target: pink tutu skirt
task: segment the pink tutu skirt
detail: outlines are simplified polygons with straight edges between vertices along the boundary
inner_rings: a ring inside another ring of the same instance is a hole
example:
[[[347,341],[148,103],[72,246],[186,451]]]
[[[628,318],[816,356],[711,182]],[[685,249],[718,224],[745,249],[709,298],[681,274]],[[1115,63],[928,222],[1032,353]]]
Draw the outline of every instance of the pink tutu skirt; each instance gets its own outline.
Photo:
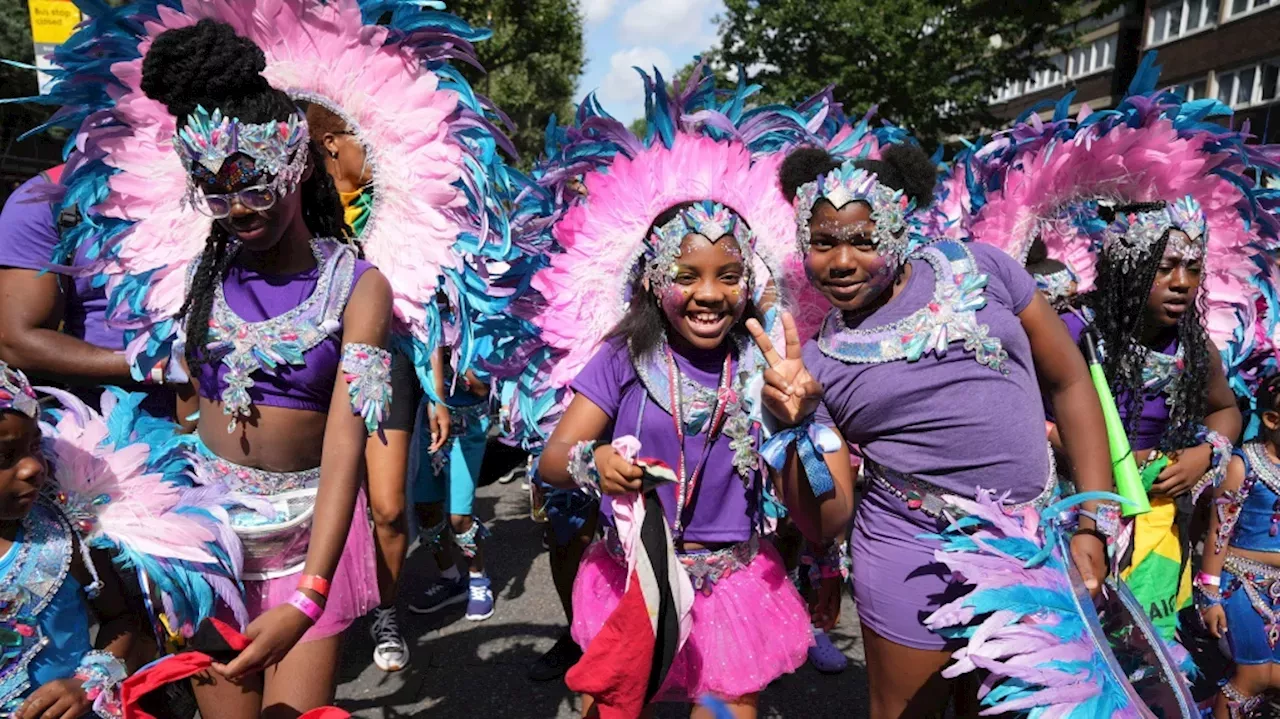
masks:
[[[358,493],[353,517],[346,544],[333,578],[323,615],[301,638],[302,642],[320,640],[340,633],[379,604],[379,597],[374,543],[368,515],[366,494],[363,486]],[[276,606],[286,603],[296,590],[301,573],[300,569],[297,573],[262,581],[244,580],[246,610],[251,621]]]
[[[692,610],[692,629],[688,639],[677,655],[656,701],[693,701],[708,693],[731,699],[759,692],[780,675],[791,673],[804,664],[813,639],[808,610],[787,576],[781,558],[769,542],[761,540],[758,553],[750,564],[715,583],[710,593],[697,592]],[[621,600],[626,585],[626,568],[609,553],[603,541],[597,541],[588,549],[582,561],[573,590],[572,638],[585,650]]]

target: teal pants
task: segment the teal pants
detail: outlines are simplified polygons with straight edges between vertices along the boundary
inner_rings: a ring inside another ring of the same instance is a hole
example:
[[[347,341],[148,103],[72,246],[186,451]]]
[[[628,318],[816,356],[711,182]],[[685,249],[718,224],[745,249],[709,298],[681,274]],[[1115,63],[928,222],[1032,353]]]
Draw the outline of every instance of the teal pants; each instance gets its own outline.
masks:
[[[422,441],[418,475],[415,482],[414,503],[421,504],[446,503],[446,510],[449,515],[468,516],[472,514],[475,494],[485,453],[490,423],[488,414],[454,412],[452,430],[454,434],[439,452],[447,454],[445,461],[438,471],[429,452],[429,441]]]

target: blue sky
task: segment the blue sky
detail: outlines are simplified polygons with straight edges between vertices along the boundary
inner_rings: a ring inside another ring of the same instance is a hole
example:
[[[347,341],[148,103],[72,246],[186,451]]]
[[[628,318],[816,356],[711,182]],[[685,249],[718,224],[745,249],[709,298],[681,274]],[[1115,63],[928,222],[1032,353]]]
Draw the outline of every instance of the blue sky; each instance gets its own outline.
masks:
[[[668,78],[691,59],[716,44],[716,29],[711,20],[723,9],[722,0],[579,0],[583,14],[587,65],[578,87],[577,100],[594,90],[605,109],[622,121],[628,122],[643,115],[643,84],[631,66],[639,66],[647,71],[655,66]]]

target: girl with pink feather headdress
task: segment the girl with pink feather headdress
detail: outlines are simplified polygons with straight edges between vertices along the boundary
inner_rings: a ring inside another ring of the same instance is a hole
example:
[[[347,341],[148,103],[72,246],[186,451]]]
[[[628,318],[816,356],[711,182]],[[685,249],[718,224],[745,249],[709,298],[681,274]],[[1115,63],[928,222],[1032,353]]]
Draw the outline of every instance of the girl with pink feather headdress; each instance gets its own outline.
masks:
[[[101,413],[66,391],[40,388],[55,400],[42,410],[25,376],[0,362],[0,494],[4,497],[0,514],[0,627],[4,648],[0,655],[0,710],[18,716],[121,716],[120,686],[128,671],[154,652],[147,649],[140,617],[155,616],[154,637],[161,638],[169,632],[189,637],[195,625],[213,614],[215,597],[225,597],[230,612],[243,617],[237,584],[239,548],[218,492],[191,486],[185,443],[174,434],[172,423],[145,416],[139,408],[144,396],[109,388],[102,396]],[[149,612],[134,606],[122,591],[122,577],[140,577]],[[97,621],[96,650],[90,642],[90,626]],[[151,610],[151,602],[164,605],[161,611]]]
[[[773,276],[791,247],[787,207],[774,182],[775,150],[807,136],[802,118],[774,107],[744,111],[738,94],[720,102],[708,77],[697,71],[690,82],[669,92],[660,75],[649,83],[648,135],[639,139],[587,100],[589,119],[572,127],[566,155],[580,162],[542,175],[547,198],[562,198],[579,175],[586,195],[567,203],[549,227],[555,247],[533,285],[544,300],[530,319],[541,329],[542,341],[557,350],[547,370],[549,381],[574,393],[538,459],[538,473],[551,486],[601,493],[606,538],[587,549],[573,588],[572,635],[586,653],[567,678],[569,686],[588,695],[586,716],[650,716],[650,701],[695,701],[708,694],[724,700],[733,716],[755,717],[758,693],[774,679],[803,665],[812,638],[808,614],[771,545],[760,537],[763,473],[758,454],[759,427],[752,397],[760,367],[745,326],[749,317],[773,326],[788,297]],[[672,546],[670,565],[636,537],[640,506],[645,527],[659,526]],[[663,565],[666,585],[643,569]]]
[[[472,57],[471,43],[487,36],[458,19],[412,0],[283,0],[279,2],[145,0],[115,9],[87,2],[88,23],[60,52],[60,79],[48,101],[67,103],[58,122],[79,126],[81,150],[68,173],[68,200],[85,208],[84,220],[64,236],[100,258],[118,324],[127,328],[135,371],[187,363],[196,371],[184,418],[199,404],[200,480],[236,489],[237,532],[244,538],[251,646],[230,665],[215,667],[201,699],[205,716],[257,715],[264,701],[302,709],[323,704],[332,691],[339,632],[377,603],[372,544],[364,508],[362,452],[392,417],[390,338],[410,358],[424,392],[440,397],[431,358],[447,343],[460,373],[478,359],[471,311],[443,318],[435,304],[438,291],[453,305],[501,314],[511,290],[490,286],[487,260],[513,260],[505,222],[506,171],[497,149],[510,146],[489,121],[489,109],[449,64]],[[340,114],[367,150],[373,190],[358,253],[348,245],[342,203],[297,103],[320,104]],[[265,683],[230,699],[212,697],[243,676],[255,685],[263,667],[284,661]]]
[[[952,693],[947,682],[965,671],[951,668],[953,640],[973,637],[964,624],[991,610],[969,604],[965,584],[977,576],[952,576],[943,568],[951,516],[974,515],[957,529],[978,529],[991,511],[1016,513],[1029,523],[1027,565],[1065,581],[1067,565],[1050,534],[1039,529],[1040,511],[1052,516],[1057,483],[1038,415],[1041,382],[1048,387],[1070,430],[1069,448],[1084,487],[1095,491],[1110,488],[1101,415],[1082,357],[1022,266],[999,251],[943,240],[921,242],[921,218],[932,198],[936,169],[920,149],[901,144],[884,151],[880,160],[843,161],[816,147],[793,151],[781,167],[780,180],[796,211],[797,234],[809,279],[832,307],[815,339],[799,347],[771,352],[764,405],[795,441],[769,462],[782,471],[788,502],[802,528],[818,538],[840,535],[852,521],[853,588],[867,650],[873,717],[942,713]],[[870,485],[853,518],[853,480],[842,448],[822,458],[803,439],[818,427],[835,427],[860,448]],[[1075,564],[1093,590],[1105,576],[1104,548],[1093,535],[1081,535],[1070,544]],[[1023,612],[1000,612],[988,630],[1025,631]],[[1006,709],[1007,691],[990,693],[980,692],[992,713]],[[1092,669],[1064,664],[1058,668],[1080,677]],[[824,468],[831,479],[814,481]],[[1020,576],[1011,562],[1007,577]],[[981,505],[963,503],[977,494]],[[1013,541],[998,548],[1014,553]]]
[[[0,709],[7,716],[121,716],[117,689],[128,673],[127,663],[142,632],[105,552],[90,550],[87,537],[81,536],[53,498],[48,460],[41,445],[40,412],[35,393],[23,375],[0,362],[0,507],[0,600],[0,634],[4,634],[0,662]],[[98,621],[97,649],[90,642],[90,623]]]

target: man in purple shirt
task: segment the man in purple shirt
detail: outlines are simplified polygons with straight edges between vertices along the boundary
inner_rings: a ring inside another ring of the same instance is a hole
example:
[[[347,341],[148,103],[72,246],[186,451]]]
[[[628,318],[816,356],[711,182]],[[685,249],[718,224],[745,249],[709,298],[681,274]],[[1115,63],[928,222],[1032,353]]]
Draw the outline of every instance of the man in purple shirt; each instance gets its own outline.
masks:
[[[0,360],[46,381],[69,386],[93,406],[97,406],[100,385],[136,385],[122,351],[125,343],[122,332],[105,325],[106,288],[94,286],[92,278],[75,276],[71,270],[51,267],[59,233],[50,198],[61,174],[61,166],[28,180],[9,197],[0,213]],[[151,391],[143,407],[154,416],[172,416],[175,405],[171,391]],[[87,265],[87,259],[79,254],[69,263],[73,268]]]

